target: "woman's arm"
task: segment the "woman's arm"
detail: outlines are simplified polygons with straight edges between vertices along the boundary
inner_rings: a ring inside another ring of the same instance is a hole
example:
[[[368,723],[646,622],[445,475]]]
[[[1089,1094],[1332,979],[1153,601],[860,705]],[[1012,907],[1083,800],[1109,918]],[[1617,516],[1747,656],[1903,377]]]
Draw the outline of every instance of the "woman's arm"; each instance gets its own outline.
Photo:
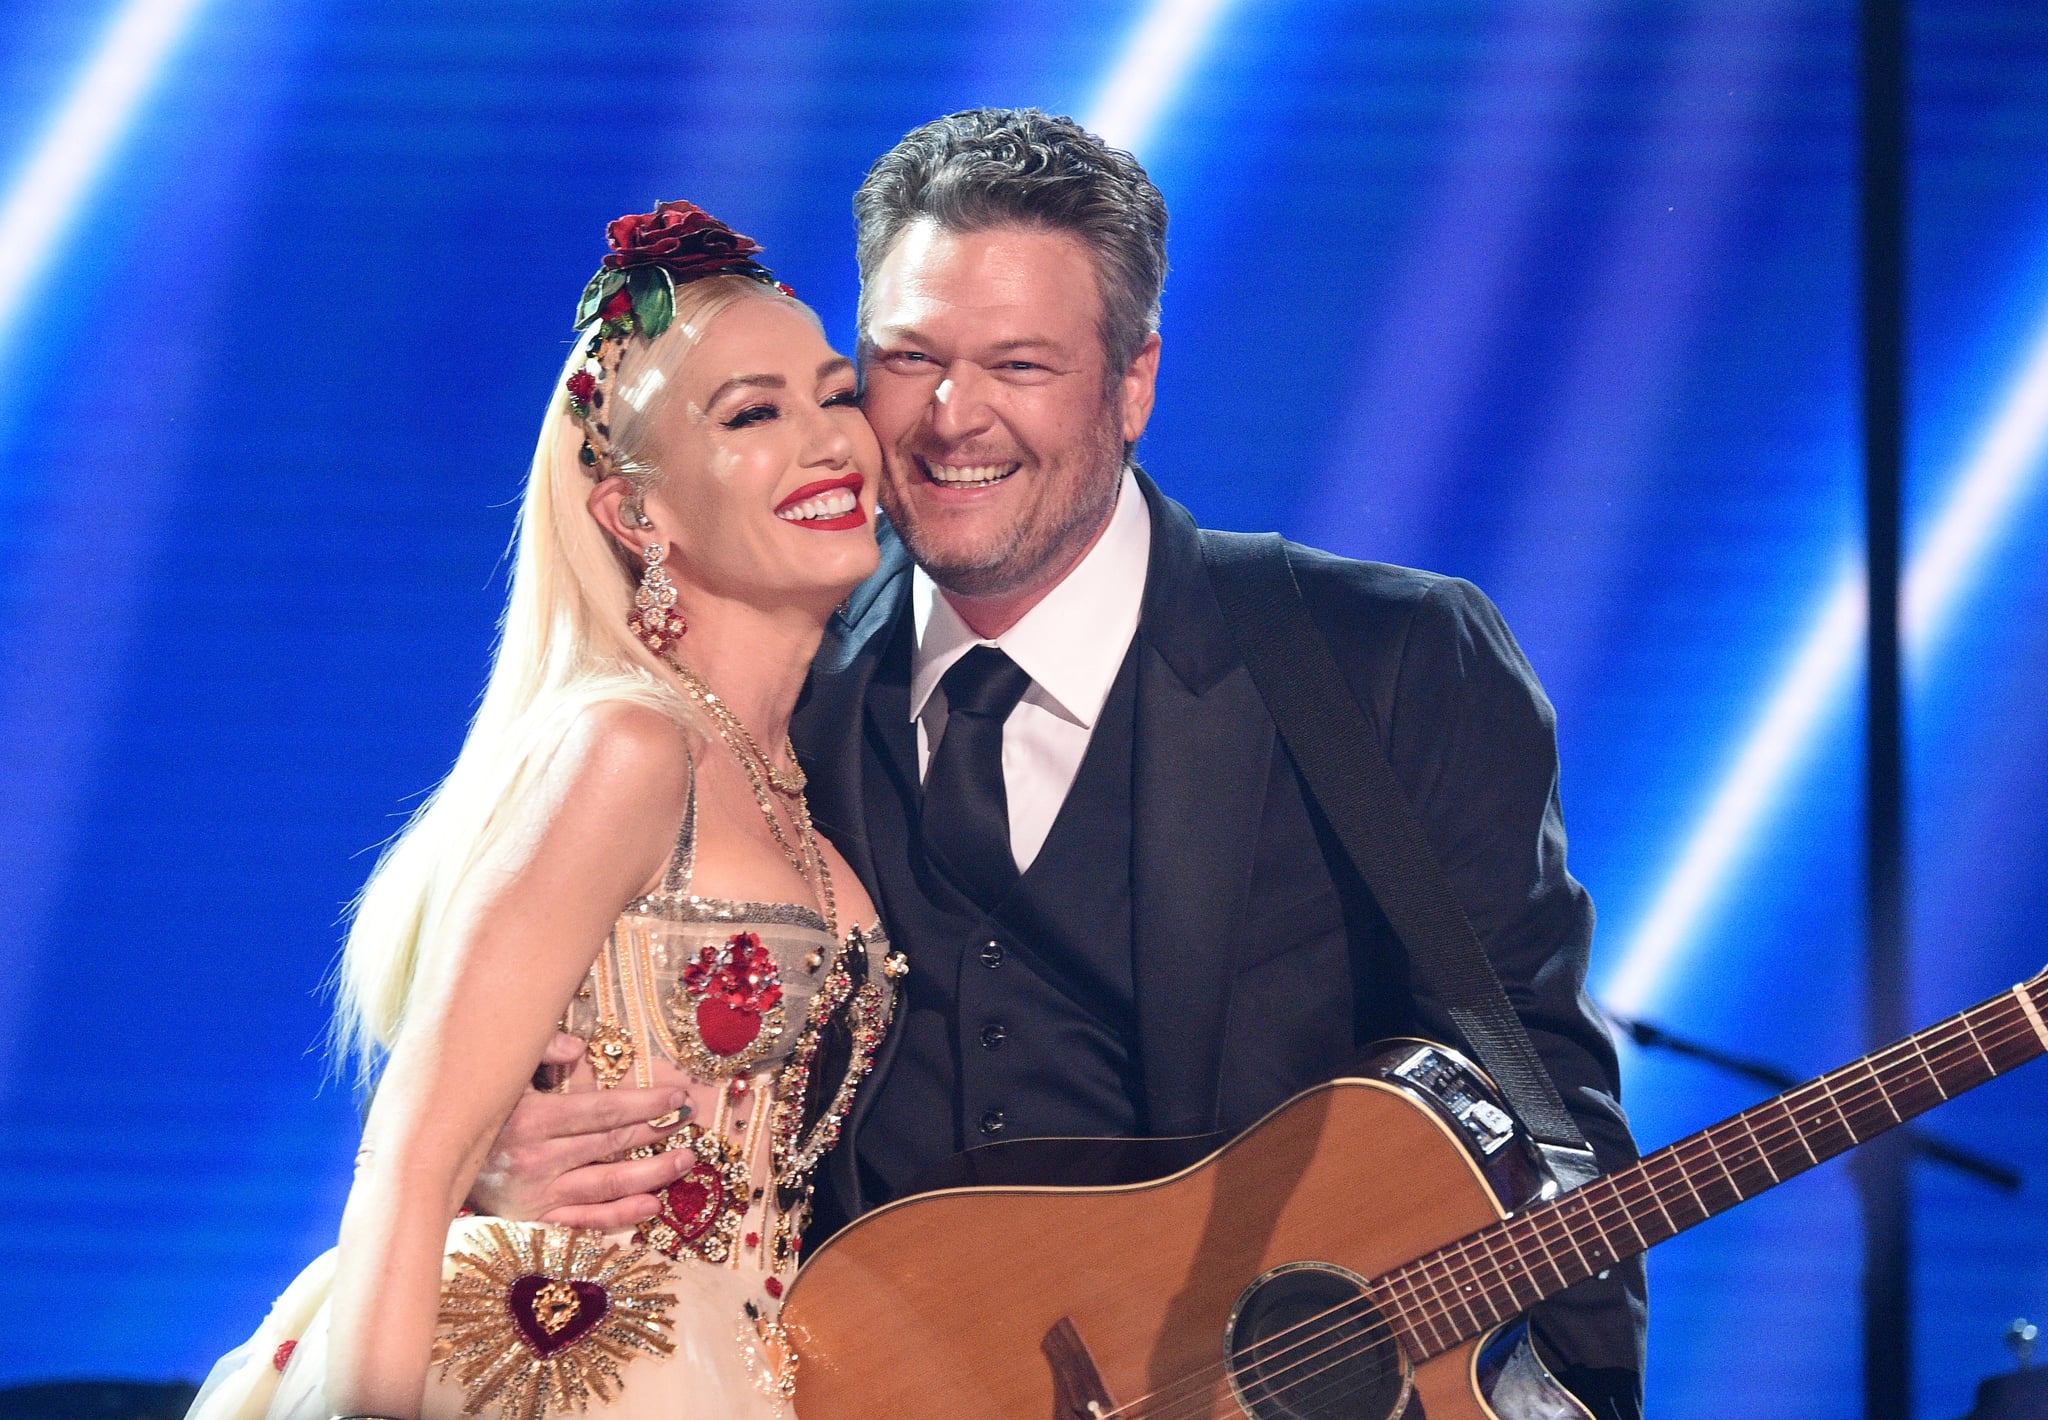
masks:
[[[623,905],[659,876],[687,793],[688,755],[678,727],[651,709],[614,703],[587,711],[571,731],[495,857],[479,865],[451,908],[440,940],[423,945],[422,967],[366,1126],[364,1150],[342,1222],[326,1389],[336,1411],[410,1417],[420,1413],[438,1307],[446,1234],[497,1131],[533,1072],[564,1009]]]

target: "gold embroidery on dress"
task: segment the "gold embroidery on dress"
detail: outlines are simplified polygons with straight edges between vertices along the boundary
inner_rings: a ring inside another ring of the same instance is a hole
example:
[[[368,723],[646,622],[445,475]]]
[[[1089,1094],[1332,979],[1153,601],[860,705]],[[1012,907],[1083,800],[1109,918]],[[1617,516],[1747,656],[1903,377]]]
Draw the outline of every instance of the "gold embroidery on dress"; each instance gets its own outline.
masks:
[[[601,1233],[588,1230],[495,1223],[477,1229],[451,1257],[454,1273],[443,1286],[432,1356],[445,1380],[452,1371],[465,1393],[464,1414],[475,1415],[494,1404],[503,1420],[543,1420],[547,1415],[586,1410],[592,1396],[605,1403],[623,1390],[621,1368],[637,1354],[671,1355],[673,1293],[656,1290],[670,1279],[670,1263],[644,1248],[607,1242]]]
[[[616,1016],[618,992],[612,977],[610,944],[598,954],[595,964],[598,1021],[586,1043],[586,1053],[601,1089],[614,1088],[637,1060],[632,1034],[621,1026]]]
[[[777,1402],[778,1414],[794,1396],[799,1357],[786,1327],[779,1321],[766,1318],[751,1301],[744,1305],[737,1337],[749,1376],[759,1390]]]
[[[723,1262],[732,1254],[751,1196],[751,1177],[745,1153],[719,1133],[690,1123],[655,1146],[661,1153],[678,1148],[689,1148],[696,1157],[689,1170],[657,1194],[658,1213],[636,1226],[636,1237],[670,1257],[678,1258],[687,1253],[713,1263]]]

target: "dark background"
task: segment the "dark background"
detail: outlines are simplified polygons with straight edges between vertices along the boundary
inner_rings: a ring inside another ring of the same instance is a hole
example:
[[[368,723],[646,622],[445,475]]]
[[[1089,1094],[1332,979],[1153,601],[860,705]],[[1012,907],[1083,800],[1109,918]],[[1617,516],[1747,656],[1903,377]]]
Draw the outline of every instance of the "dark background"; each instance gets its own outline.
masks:
[[[1140,457],[1201,519],[1472,577],[1499,600],[1559,707],[1573,863],[1602,907],[1595,985],[1613,1006],[1811,1075],[1861,1052],[1861,685],[1854,7],[1843,0],[981,3],[678,5],[648,1],[15,0],[0,7],[0,202],[20,202],[20,180],[119,12],[173,12],[174,43],[48,245],[15,243],[33,279],[0,291],[0,1268],[14,1299],[0,1328],[0,1383],[78,1373],[197,1379],[334,1233],[355,1142],[352,1098],[324,1075],[322,984],[373,851],[451,762],[485,673],[517,490],[606,219],[686,196],[748,231],[846,346],[855,290],[848,197],[871,158],[924,118],[979,102],[1072,110],[1137,148],[1173,208],[1160,405]],[[2048,955],[2048,496],[2048,292],[2048,9],[2030,0],[1924,0],[1913,11],[1908,729],[1915,1021],[1942,1016],[2037,970]],[[1650,1407],[1659,1418],[1858,1415],[1858,1212],[1837,1163],[1656,1252]],[[1960,1414],[2014,1314],[2048,1312],[2048,1066],[1954,1103],[1930,1127],[2026,1170],[2019,1196],[1922,1168],[1915,1186],[1918,1416]],[[1627,1101],[1645,1145],[1664,1143],[1759,1097],[1695,1064],[1630,1052]],[[1158,102],[1120,119],[1132,53],[1161,63]]]

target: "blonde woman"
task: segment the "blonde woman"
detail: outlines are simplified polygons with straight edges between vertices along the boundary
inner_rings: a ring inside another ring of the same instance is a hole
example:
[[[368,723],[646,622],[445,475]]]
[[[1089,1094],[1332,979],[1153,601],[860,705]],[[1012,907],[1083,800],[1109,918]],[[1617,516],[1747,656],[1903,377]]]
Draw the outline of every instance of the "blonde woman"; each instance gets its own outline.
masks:
[[[510,603],[487,693],[454,769],[380,863],[365,891],[344,953],[339,1037],[379,1078],[337,1247],[294,1282],[250,1342],[215,1367],[194,1416],[442,1416],[488,1411],[518,1420],[596,1405],[618,1415],[727,1417],[784,1414],[796,1375],[774,1317],[808,1210],[812,1176],[872,1059],[900,972],[856,878],[813,830],[785,728],[828,614],[878,562],[871,514],[879,451],[857,404],[854,366],[827,347],[815,318],[753,260],[758,247],[687,203],[669,203],[610,225],[611,252],[583,295],[577,342],[542,430],[522,510]],[[665,1090],[670,1113],[618,1137],[623,1181],[658,1197],[659,1215],[631,1229],[577,1229],[467,1216],[462,1207],[498,1129],[539,1067],[556,1088]],[[586,1043],[573,1068],[540,1066],[559,1025]]]

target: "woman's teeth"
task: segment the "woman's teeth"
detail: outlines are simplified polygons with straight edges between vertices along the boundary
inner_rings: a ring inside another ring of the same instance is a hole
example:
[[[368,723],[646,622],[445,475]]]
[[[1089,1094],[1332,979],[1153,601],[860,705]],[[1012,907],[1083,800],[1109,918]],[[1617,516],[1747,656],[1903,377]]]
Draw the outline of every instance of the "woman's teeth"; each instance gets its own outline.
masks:
[[[784,520],[796,522],[836,518],[851,513],[858,504],[857,494],[850,488],[839,488],[812,497],[789,507],[778,510],[776,516]]]
[[[1014,472],[1020,466],[1014,463],[978,466],[951,466],[925,462],[925,470],[934,482],[953,487],[975,487],[988,486],[1001,481]]]

